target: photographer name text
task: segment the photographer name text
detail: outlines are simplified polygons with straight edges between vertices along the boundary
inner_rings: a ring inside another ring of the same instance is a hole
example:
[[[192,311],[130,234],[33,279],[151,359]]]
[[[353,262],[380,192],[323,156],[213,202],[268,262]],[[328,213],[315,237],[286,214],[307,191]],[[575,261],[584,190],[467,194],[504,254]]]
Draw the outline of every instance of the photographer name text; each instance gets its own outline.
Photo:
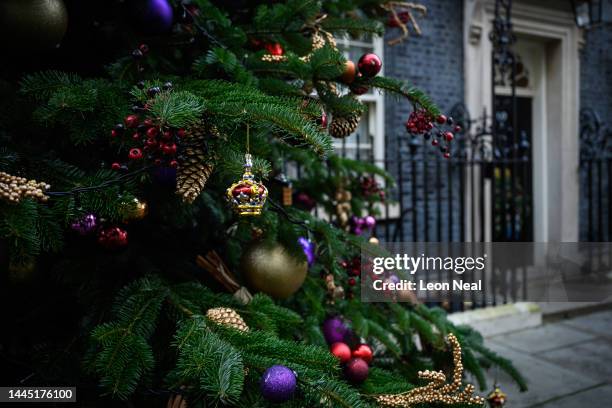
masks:
[[[415,291],[482,291],[482,281],[478,280],[471,282],[466,282],[460,279],[456,279],[449,282],[433,282],[422,280],[411,281],[407,280],[401,280],[397,282],[393,282],[380,280],[373,280],[372,285],[373,289],[377,291],[402,291],[406,290]]]

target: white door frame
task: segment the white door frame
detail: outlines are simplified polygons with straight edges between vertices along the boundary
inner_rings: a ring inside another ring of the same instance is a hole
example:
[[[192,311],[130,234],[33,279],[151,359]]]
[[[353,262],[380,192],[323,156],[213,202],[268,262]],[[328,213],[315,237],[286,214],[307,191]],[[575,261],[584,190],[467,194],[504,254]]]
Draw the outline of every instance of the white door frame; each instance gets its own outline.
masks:
[[[579,46],[582,40],[582,32],[576,27],[573,15],[568,12],[533,5],[533,1],[528,3],[515,1],[513,5],[512,18],[514,32],[519,35],[532,37],[545,44],[545,104],[540,107],[545,109],[544,114],[534,121],[534,139],[540,137],[544,138],[533,142],[534,184],[534,240],[542,242],[578,241],[579,156],[578,118],[579,102]],[[465,99],[469,112],[478,113],[486,109],[490,114],[492,101],[491,76],[491,56],[492,46],[488,36],[491,31],[494,9],[494,0],[464,0],[464,37]],[[478,203],[466,202],[466,225],[471,224],[469,207]],[[491,218],[490,209],[485,209],[486,217]],[[543,112],[535,107],[533,116]],[[490,235],[484,239],[491,240]]]

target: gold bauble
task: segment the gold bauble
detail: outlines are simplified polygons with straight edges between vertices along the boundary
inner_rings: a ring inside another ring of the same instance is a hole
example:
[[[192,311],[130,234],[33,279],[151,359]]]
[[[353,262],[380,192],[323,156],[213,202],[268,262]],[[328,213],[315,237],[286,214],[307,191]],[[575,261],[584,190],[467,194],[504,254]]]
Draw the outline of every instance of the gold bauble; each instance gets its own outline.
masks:
[[[134,220],[143,220],[148,213],[148,206],[147,202],[143,200],[139,200],[138,198],[134,198],[132,202],[125,202],[121,204],[125,207],[126,216],[125,214],[124,221],[126,222]]]
[[[290,255],[286,249],[278,243],[272,244],[262,242],[258,242],[251,245],[244,253],[241,262],[243,273],[248,283],[251,288],[269,295],[277,299],[286,299],[297,291],[302,285],[307,275],[308,265],[305,259],[302,261]]]
[[[66,32],[68,24],[68,17],[67,10],[62,0],[1,0],[0,5],[0,35],[2,39],[0,49],[32,53],[36,51],[53,49],[60,43]]]

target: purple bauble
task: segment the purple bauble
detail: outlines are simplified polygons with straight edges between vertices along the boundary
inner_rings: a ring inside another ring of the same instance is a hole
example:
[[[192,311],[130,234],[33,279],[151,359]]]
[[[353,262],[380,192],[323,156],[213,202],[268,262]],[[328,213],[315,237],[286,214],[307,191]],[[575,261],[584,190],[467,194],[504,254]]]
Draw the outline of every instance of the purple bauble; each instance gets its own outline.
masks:
[[[369,215],[364,218],[364,223],[366,227],[370,229],[374,228],[376,224],[376,220],[373,216]]]
[[[145,31],[152,33],[164,33],[169,31],[172,26],[173,20],[173,9],[167,0],[143,0],[137,3],[140,6],[135,10],[136,16],[139,20]]]
[[[348,329],[341,317],[337,316],[326,319],[323,325],[322,330],[325,338],[329,345],[338,342],[344,342]]]
[[[274,365],[266,370],[260,380],[260,389],[263,396],[266,399],[273,402],[283,402],[289,400],[294,394],[297,384],[297,378],[295,372],[286,366],[280,365]]]
[[[81,235],[87,235],[93,233],[96,229],[98,225],[98,220],[96,215],[92,213],[85,215],[80,219],[72,223],[71,226],[72,230],[73,230]]]
[[[315,244],[308,239],[304,237],[299,237],[298,241],[302,247],[302,248],[307,259],[308,265],[310,266],[314,263],[315,259]]]

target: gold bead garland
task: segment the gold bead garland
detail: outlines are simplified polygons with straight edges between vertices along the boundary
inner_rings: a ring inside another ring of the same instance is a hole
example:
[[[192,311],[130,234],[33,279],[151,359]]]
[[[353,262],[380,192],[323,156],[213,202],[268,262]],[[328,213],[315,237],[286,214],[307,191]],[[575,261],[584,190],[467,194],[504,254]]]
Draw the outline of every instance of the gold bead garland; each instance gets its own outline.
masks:
[[[299,58],[302,62],[309,62],[313,52],[319,49],[324,47],[326,43],[330,45],[333,49],[337,49],[336,41],[332,34],[326,31],[320,29],[316,29],[312,36],[312,50],[310,54],[303,56]],[[287,57],[283,55],[264,54],[261,58],[262,61],[267,62],[279,62],[286,61]]]
[[[19,203],[24,198],[31,197],[38,201],[45,202],[49,198],[44,192],[50,188],[50,186],[44,182],[38,182],[35,180],[29,180],[25,178],[12,175],[4,172],[0,172],[0,197],[9,202],[14,203]]]
[[[461,346],[455,335],[451,333],[446,337],[451,346],[453,351],[454,368],[451,383],[446,383],[446,375],[441,371],[418,371],[418,377],[430,381],[426,386],[415,388],[405,393],[397,394],[380,395],[375,397],[375,400],[383,406],[387,407],[404,408],[409,408],[422,403],[440,403],[449,405],[463,403],[478,405],[483,405],[485,401],[483,397],[473,395],[474,387],[472,384],[468,384],[460,391],[461,386],[463,370],[461,355]]]
[[[241,316],[234,310],[230,308],[222,307],[218,307],[209,309],[206,313],[206,317],[212,321],[220,325],[228,326],[243,332],[249,331],[249,328]]]

